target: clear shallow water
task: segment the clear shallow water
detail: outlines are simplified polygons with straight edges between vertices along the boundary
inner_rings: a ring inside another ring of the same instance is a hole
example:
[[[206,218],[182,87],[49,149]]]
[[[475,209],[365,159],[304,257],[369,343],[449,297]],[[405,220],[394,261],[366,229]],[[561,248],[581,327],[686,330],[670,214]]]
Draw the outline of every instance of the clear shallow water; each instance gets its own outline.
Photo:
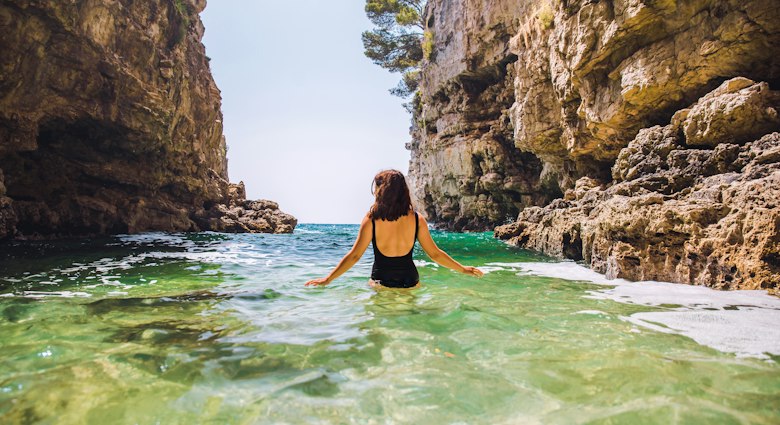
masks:
[[[149,234],[76,242],[33,242],[6,244],[0,253],[0,423],[540,423],[544,424],[679,423],[780,423],[780,369],[777,342],[779,301],[756,292],[721,294],[679,285],[610,283],[571,263],[558,263],[505,245],[486,234],[433,233],[439,245],[465,264],[476,265],[489,273],[478,280],[435,266],[416,248],[423,288],[409,293],[370,290],[366,283],[372,259],[370,248],[358,265],[327,288],[303,288],[306,280],[325,275],[351,246],[357,226],[300,225],[294,235]]]

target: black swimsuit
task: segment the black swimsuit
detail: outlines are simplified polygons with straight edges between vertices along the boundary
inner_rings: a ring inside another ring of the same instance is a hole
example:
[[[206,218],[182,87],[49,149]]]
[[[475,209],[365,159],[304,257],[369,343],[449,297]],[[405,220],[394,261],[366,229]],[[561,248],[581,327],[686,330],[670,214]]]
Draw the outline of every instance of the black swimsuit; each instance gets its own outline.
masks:
[[[412,256],[414,248],[414,244],[408,253],[403,256],[393,257],[389,257],[382,254],[377,247],[375,227],[375,220],[372,219],[372,240],[374,256],[374,261],[371,275],[371,279],[383,286],[397,288],[407,288],[414,287],[419,281],[419,275],[415,265],[414,265]],[[415,212],[415,241],[417,240],[418,226],[418,216]]]

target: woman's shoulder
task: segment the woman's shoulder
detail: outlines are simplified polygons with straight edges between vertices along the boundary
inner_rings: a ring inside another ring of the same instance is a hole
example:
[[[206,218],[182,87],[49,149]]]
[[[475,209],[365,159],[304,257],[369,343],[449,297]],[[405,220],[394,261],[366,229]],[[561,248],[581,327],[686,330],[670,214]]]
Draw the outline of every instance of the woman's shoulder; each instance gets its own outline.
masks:
[[[416,211],[414,211],[414,214],[419,224],[427,224],[427,222],[423,214],[420,213]]]
[[[410,211],[398,218],[415,218],[416,216],[417,221],[421,223],[425,223],[426,221],[422,214],[414,210],[410,210]],[[362,223],[375,221],[372,216],[371,210],[364,215]],[[388,220],[382,219],[376,219],[377,221],[381,221],[383,222]],[[392,221],[397,221],[397,219]]]

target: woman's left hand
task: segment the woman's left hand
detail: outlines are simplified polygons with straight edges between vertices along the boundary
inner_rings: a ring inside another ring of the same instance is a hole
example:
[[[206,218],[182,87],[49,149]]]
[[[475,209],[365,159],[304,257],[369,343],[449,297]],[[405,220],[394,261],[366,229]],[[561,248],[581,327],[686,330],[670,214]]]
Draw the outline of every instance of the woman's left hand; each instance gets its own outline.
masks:
[[[475,267],[469,266],[464,266],[464,270],[463,273],[473,276],[477,277],[481,277],[485,274],[482,271]]]
[[[319,278],[308,281],[305,285],[306,286],[324,286],[329,284],[331,282],[328,282],[327,278]]]

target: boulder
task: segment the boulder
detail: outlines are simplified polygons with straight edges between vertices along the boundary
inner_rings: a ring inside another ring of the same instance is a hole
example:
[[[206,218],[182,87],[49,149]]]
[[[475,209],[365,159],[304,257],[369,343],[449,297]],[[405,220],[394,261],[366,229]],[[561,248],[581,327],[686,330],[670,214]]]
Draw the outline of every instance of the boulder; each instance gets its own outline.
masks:
[[[775,131],[739,146],[731,136],[723,136],[724,142],[707,149],[686,147],[686,135],[674,131],[674,124],[643,129],[620,153],[612,169],[614,180],[608,187],[588,178],[579,179],[569,200],[555,201],[544,207],[527,208],[520,213],[516,222],[496,229],[495,235],[513,244],[562,258],[581,259],[594,269],[612,278],[618,277],[634,280],[661,280],[706,285],[721,289],[766,289],[777,291],[780,287],[780,133]],[[703,97],[714,104],[722,104],[718,96],[730,97],[733,92],[719,91]],[[709,119],[716,122],[725,119],[711,111],[729,112],[720,108],[710,111]]]

